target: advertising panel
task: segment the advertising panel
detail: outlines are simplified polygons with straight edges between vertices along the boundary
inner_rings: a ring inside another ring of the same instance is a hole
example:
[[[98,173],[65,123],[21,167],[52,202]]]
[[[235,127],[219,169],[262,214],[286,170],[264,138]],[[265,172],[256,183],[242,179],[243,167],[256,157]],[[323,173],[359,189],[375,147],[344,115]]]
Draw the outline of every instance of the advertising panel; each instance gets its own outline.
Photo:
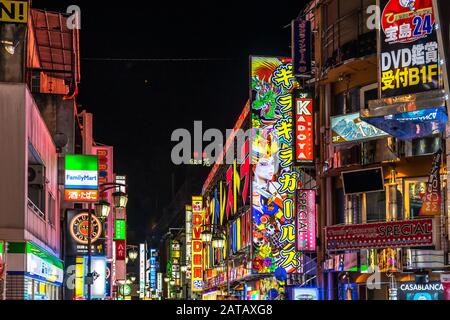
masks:
[[[67,212],[67,228],[68,232],[66,235],[66,239],[65,243],[66,247],[65,254],[68,256],[80,256],[88,254],[88,240],[89,218],[88,211],[71,210]],[[91,216],[91,251],[92,255],[105,255],[104,230],[102,222],[93,214]]]
[[[296,223],[294,198],[297,187],[298,173],[293,170],[294,160],[294,128],[292,91],[298,84],[295,79],[291,58],[263,57],[250,57],[251,73],[251,98],[253,138],[251,149],[252,189],[253,251],[254,255],[253,264],[253,273],[271,273],[280,267],[289,273],[299,272],[302,268],[301,253],[297,252],[296,233]]]
[[[126,240],[126,222],[125,220],[117,219],[115,222],[115,240]]]
[[[125,240],[118,240],[114,241],[115,245],[114,244],[115,252],[115,260],[118,261],[125,261],[126,259],[126,244]]]
[[[320,300],[319,297],[319,290],[316,288],[294,288],[293,291],[293,300]]]
[[[145,283],[146,285],[145,277],[146,265],[145,267],[146,259],[146,246],[143,242],[139,246],[139,292],[139,296],[142,300],[145,296]]]
[[[296,162],[304,164],[310,164],[314,163],[314,101],[311,93],[302,91],[300,91],[295,93],[295,142]]]
[[[83,155],[65,155],[65,173],[64,196],[66,201],[79,202],[94,202],[98,201],[98,160],[97,156]]]
[[[435,17],[432,5],[432,0],[417,0],[413,1],[397,0],[379,0],[381,13],[380,48],[379,57],[381,94],[382,98],[397,96],[436,89],[440,88],[440,74],[437,35],[435,28]]]
[[[297,247],[299,251],[310,251],[315,252],[316,248],[316,194],[315,190],[298,190],[297,193]]]
[[[12,0],[0,0],[0,22],[11,23],[28,23],[28,1]]]
[[[149,281],[149,285],[151,289],[156,290],[157,288],[157,250],[155,249],[151,249],[150,252],[150,268]]]
[[[185,250],[186,254],[186,266],[187,270],[185,275],[187,280],[191,280],[191,276],[192,250],[192,206],[190,205],[186,205],[185,208],[185,226],[186,242],[186,246]]]
[[[106,257],[95,256],[97,257],[92,257],[91,264],[91,272],[94,273],[94,281],[91,287],[91,297],[94,299],[101,299],[105,298],[106,292]],[[86,262],[87,264],[87,257]]]
[[[444,288],[441,282],[437,281],[433,281],[425,284],[420,284],[413,282],[407,282],[399,284],[398,292],[398,296],[399,300],[445,300]]]
[[[192,275],[192,283],[191,288],[192,292],[201,292],[203,289],[203,245],[202,241],[201,236],[203,221],[203,197],[192,197],[192,269],[191,267]]]
[[[366,122],[361,120],[359,111],[358,113],[347,114],[341,116],[331,117],[332,144],[338,144],[366,140],[383,137],[387,137],[388,134]]]
[[[422,199],[423,203],[422,207],[419,213],[420,216],[436,216],[441,214],[441,208],[442,198],[441,189],[440,172],[442,157],[442,149],[438,149],[440,150],[435,154],[425,194]]]
[[[419,220],[410,220],[380,223],[371,223],[358,225],[334,226],[326,228],[326,250],[331,251],[350,250],[376,248],[383,248],[433,246],[435,241],[434,237],[435,233],[433,219],[421,219]]]
[[[296,76],[300,77],[304,77],[312,72],[312,41],[311,26],[311,22],[304,19],[297,19],[292,21],[292,52],[294,72]]]

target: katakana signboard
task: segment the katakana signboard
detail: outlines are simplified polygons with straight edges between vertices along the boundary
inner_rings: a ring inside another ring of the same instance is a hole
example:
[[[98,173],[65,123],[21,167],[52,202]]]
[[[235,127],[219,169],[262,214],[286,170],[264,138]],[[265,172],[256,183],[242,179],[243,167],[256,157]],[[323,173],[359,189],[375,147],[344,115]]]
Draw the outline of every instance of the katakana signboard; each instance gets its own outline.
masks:
[[[435,18],[432,5],[432,0],[379,0],[381,13],[380,34],[380,52],[379,56],[381,97],[384,98],[422,92],[440,88],[440,73],[437,36],[435,28]]]

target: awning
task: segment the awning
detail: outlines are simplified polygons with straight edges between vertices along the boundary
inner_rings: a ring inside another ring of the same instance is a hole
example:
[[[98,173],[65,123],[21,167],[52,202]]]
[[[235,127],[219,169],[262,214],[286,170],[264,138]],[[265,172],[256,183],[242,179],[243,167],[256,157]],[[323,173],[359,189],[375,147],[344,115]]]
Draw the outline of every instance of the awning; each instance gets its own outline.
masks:
[[[369,102],[369,108],[361,111],[361,120],[366,122],[401,140],[411,140],[430,136],[441,133],[445,131],[448,118],[446,104],[447,97],[444,90],[438,90],[429,92],[392,98],[383,99]]]

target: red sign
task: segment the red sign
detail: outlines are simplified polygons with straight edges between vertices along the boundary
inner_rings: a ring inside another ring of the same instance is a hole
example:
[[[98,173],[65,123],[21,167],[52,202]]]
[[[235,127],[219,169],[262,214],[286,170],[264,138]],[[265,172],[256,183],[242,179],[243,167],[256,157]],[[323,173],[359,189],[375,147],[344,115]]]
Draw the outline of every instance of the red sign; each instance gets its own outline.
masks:
[[[432,169],[430,175],[425,194],[422,199],[423,201],[422,207],[419,213],[420,216],[435,216],[441,214],[441,204],[442,200],[441,191],[440,172],[442,153],[441,148],[436,154],[433,163]]]
[[[433,219],[421,219],[419,220],[410,220],[391,222],[363,224],[359,225],[334,226],[326,228],[326,249],[329,251],[336,251],[362,249],[379,248],[409,247],[414,246],[434,246],[433,227]]]
[[[125,240],[117,240],[115,241],[116,255],[116,260],[118,261],[122,261],[126,259],[126,245]]]
[[[313,123],[314,114],[313,105],[314,107],[313,99],[310,93],[303,92],[297,95],[295,99],[296,141],[296,161],[303,163],[310,163],[314,162],[314,121]]]
[[[297,240],[297,247],[299,251],[316,251],[316,194],[315,190],[297,190],[297,231],[298,235]]]
[[[66,201],[85,202],[97,202],[98,200],[98,194],[99,194],[97,190],[79,190],[65,189],[64,192],[64,196]]]

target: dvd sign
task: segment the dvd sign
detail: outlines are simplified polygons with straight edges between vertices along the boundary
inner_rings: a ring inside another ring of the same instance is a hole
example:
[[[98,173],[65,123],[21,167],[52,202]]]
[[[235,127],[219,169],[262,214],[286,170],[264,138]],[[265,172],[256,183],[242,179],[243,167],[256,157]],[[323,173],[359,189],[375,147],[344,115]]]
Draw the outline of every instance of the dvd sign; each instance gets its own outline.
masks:
[[[380,48],[379,60],[380,70],[380,77],[382,98],[421,92],[439,88],[439,77],[440,73],[437,36],[435,28],[435,18],[432,5],[432,0],[380,0],[381,13]]]

